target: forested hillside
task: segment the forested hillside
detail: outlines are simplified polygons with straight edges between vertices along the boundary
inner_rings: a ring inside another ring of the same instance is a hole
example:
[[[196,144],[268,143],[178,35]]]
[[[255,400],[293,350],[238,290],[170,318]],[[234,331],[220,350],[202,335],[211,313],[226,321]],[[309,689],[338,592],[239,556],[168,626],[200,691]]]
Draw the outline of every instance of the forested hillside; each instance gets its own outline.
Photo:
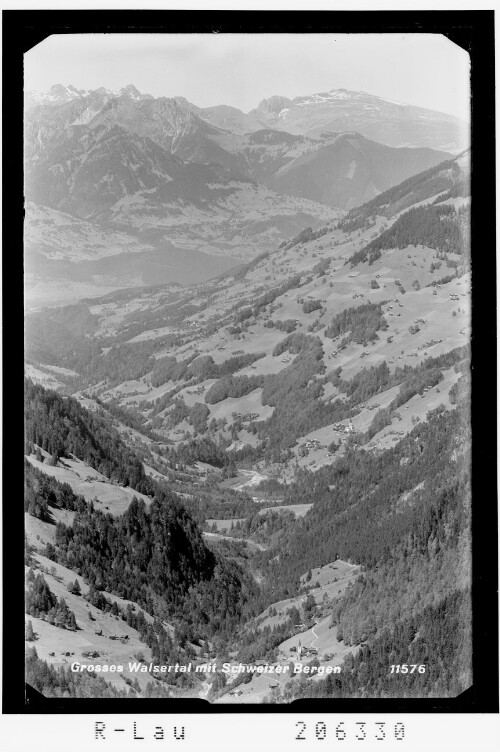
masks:
[[[411,541],[411,551],[416,554],[428,551],[429,540],[436,539],[437,549],[456,545],[460,532],[465,532],[469,521],[468,472],[467,458],[469,450],[464,436],[457,438],[466,424],[458,411],[443,413],[438,411],[428,422],[417,427],[392,449],[377,455],[359,449],[353,450],[331,466],[323,468],[313,475],[308,473],[287,488],[285,501],[314,502],[309,514],[298,522],[295,530],[278,560],[270,556],[268,565],[273,573],[269,580],[275,583],[286,582],[291,589],[301,572],[339,558],[355,561],[368,567],[381,566],[394,555],[403,540]],[[463,461],[458,466],[458,456]]]
[[[464,233],[468,232],[470,219],[468,211],[462,210],[456,211],[452,206],[439,204],[435,206],[413,208],[401,215],[392,226],[351,257],[349,261],[354,265],[367,261],[372,264],[381,257],[382,249],[396,248],[401,249],[411,246],[423,245],[445,253],[461,254],[465,246]]]
[[[136,490],[149,494],[154,493],[155,487],[151,480],[146,477],[141,462],[129,451],[120,438],[101,418],[86,410],[74,398],[64,398],[54,392],[32,383],[28,378],[25,384],[25,436],[28,450],[34,444],[50,453],[55,463],[61,458],[74,455],[112,480],[123,485],[129,485]]]
[[[378,214],[388,217],[393,216],[411,206],[436,196],[442,201],[459,196],[470,196],[470,175],[462,169],[463,165],[470,157],[470,152],[466,151],[455,160],[444,161],[437,165],[415,175],[382,193],[364,204],[351,210],[339,223],[343,231],[347,233],[361,228]]]
[[[435,697],[455,697],[470,685],[472,649],[470,637],[471,621],[470,590],[452,592],[436,605],[431,605],[412,616],[398,621],[392,629],[388,629],[368,645],[361,648],[357,655],[345,660],[342,675],[328,677],[315,683],[298,683],[288,693],[287,699],[309,698],[386,697],[400,698]],[[396,667],[402,655],[407,668],[405,673],[396,673]],[[391,673],[391,663],[394,667]]]
[[[250,595],[257,592],[255,586],[239,568],[215,556],[204,544],[196,524],[177,496],[163,484],[145,475],[142,464],[124,445],[117,433],[106,432],[103,420],[81,407],[75,400],[63,397],[26,381],[26,431],[28,448],[35,445],[51,452],[53,465],[72,453],[119,483],[124,483],[154,498],[147,509],[144,501],[134,499],[122,517],[114,518],[87,504],[68,487],[27,466],[26,477],[27,494],[25,503],[27,511],[34,516],[50,520],[50,507],[77,510],[71,527],[58,522],[55,534],[55,546],[47,544],[46,556],[74,570],[95,590],[104,589],[137,602],[153,614],[185,620],[185,630],[193,639],[213,634],[223,635],[238,623]]]

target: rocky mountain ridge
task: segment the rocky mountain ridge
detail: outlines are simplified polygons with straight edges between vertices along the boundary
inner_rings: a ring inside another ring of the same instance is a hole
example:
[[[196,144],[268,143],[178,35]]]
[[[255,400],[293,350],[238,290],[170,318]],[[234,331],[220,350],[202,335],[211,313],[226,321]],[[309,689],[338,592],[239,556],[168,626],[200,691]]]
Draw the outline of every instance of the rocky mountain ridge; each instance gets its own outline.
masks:
[[[334,89],[325,92],[289,99],[279,95],[261,101],[256,109],[248,114],[257,117],[264,118],[270,127],[317,137],[324,131],[338,131],[355,130],[370,139],[393,147],[424,146],[458,153],[469,145],[470,137],[468,124],[451,115],[382,98],[365,92],[342,89]]]

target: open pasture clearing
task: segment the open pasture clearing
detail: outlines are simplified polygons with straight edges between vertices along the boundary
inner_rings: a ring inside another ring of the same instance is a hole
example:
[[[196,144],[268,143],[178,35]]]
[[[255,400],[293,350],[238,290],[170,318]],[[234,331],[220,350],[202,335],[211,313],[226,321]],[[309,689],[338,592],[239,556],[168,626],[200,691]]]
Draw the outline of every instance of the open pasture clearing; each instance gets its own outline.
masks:
[[[297,517],[301,517],[305,515],[313,505],[312,503],[305,503],[307,504],[302,504],[280,505],[272,507],[265,507],[259,510],[260,515],[266,514],[267,512],[271,512],[288,511],[293,513]]]
[[[250,469],[241,469],[234,478],[230,478],[222,482],[220,485],[225,488],[233,488],[234,490],[251,492],[255,489],[253,487],[258,486],[263,480],[267,480],[268,476],[263,474],[256,470]]]
[[[55,544],[56,525],[60,522],[66,525],[72,525],[76,513],[73,511],[50,507],[49,510],[52,518],[51,522],[41,520],[25,512],[25,530],[27,538],[29,544],[38,550],[44,549],[47,543]]]
[[[455,405],[451,404],[449,398],[449,390],[460,376],[452,368],[444,372],[444,379],[436,386],[431,388],[421,396],[416,395],[404,405],[397,409],[395,418],[391,420],[391,425],[387,426],[377,433],[367,445],[367,447],[387,448],[393,445],[404,435],[410,432],[417,422],[424,422],[429,411],[441,406],[448,410],[455,409]]]
[[[359,565],[354,565],[339,560],[331,563],[338,566],[331,569],[329,564],[320,569],[327,573],[322,576],[323,583],[310,589],[306,593],[302,593],[294,597],[276,602],[267,607],[256,619],[259,630],[265,626],[271,627],[286,621],[288,617],[287,610],[295,606],[300,610],[308,595],[311,594],[317,604],[321,603],[325,594],[329,599],[339,597],[343,594],[349,583],[354,581],[361,571]],[[315,585],[318,578],[311,577],[309,584]],[[276,611],[276,616],[270,616],[269,612],[273,607]],[[305,578],[306,572],[301,578]]]
[[[120,515],[126,510],[134,497],[141,499],[148,505],[152,502],[150,498],[132,489],[114,485],[109,479],[81,461],[76,459],[62,459],[57,466],[52,466],[46,463],[40,463],[33,455],[26,458],[34,467],[62,483],[68,483],[75,494],[82,495],[86,501],[93,501],[96,508],[114,515]]]
[[[204,522],[211,527],[215,524],[218,532],[226,532],[231,529],[231,525],[236,525],[237,522],[244,522],[246,518],[230,518],[226,519],[208,519]]]
[[[133,679],[137,676],[141,688],[145,688],[148,681],[152,681],[152,677],[147,673],[129,672],[128,662],[136,662],[136,655],[142,653],[146,662],[152,661],[151,652],[147,645],[140,641],[138,632],[119,617],[101,611],[88,603],[83,596],[74,595],[68,591],[68,583],[78,580],[83,594],[89,589],[82,578],[75,576],[74,572],[37,553],[34,557],[36,569],[42,567],[46,570],[43,575],[51,591],[59,598],[64,598],[70,610],[74,612],[78,628],[76,632],[51,625],[45,620],[26,615],[26,619],[31,620],[38,639],[33,643],[40,658],[58,667],[77,661],[81,663],[106,665],[119,664],[123,665],[123,674]],[[122,690],[126,686],[124,680],[119,676],[119,672],[102,673],[103,678]],[[111,601],[116,600],[118,605],[125,606],[129,601],[107,594]],[[87,658],[83,656],[83,652],[97,652],[100,656]],[[139,609],[137,604],[130,602],[136,613]],[[145,618],[152,621],[152,617],[145,614]],[[75,655],[65,656],[66,651]]]
[[[258,514],[263,515],[269,512],[275,512],[288,511],[293,513],[297,517],[301,517],[305,515],[313,505],[311,504],[294,504],[290,505],[282,505],[271,507],[266,507],[259,509]],[[218,532],[227,531],[231,529],[231,525],[236,525],[237,522],[243,523],[246,518],[228,518],[226,519],[207,519],[206,524],[210,526],[215,524]],[[239,540],[237,537],[235,540]]]
[[[323,566],[310,569],[311,575],[310,583],[319,583],[319,585],[325,585],[337,580],[352,576],[353,572],[359,571],[358,565],[353,565],[339,559]],[[300,575],[300,581],[301,585],[307,585],[307,573]]]
[[[342,378],[351,379],[360,369],[380,364],[384,359],[392,370],[406,364],[414,366],[429,357],[435,357],[457,347],[467,344],[468,338],[466,330],[470,317],[468,298],[461,298],[460,302],[450,299],[452,294],[461,294],[462,286],[452,283],[437,289],[437,295],[433,295],[433,288],[428,288],[418,291],[409,291],[403,296],[395,294],[389,302],[383,306],[383,311],[389,327],[385,332],[379,331],[377,340],[365,346],[351,343],[332,360],[332,368],[342,366]],[[410,334],[409,327],[418,327],[414,334]]]
[[[272,415],[274,408],[270,406],[263,406],[261,402],[262,389],[258,388],[248,394],[241,397],[228,398],[213,405],[208,405],[210,412],[210,419],[215,417],[216,421],[225,417],[231,424],[233,412],[243,416],[248,415],[257,415],[257,420],[265,420]]]
[[[57,376],[50,372],[47,372],[40,367],[36,367],[31,364],[25,364],[25,375],[35,383],[40,385],[47,389],[51,389],[56,391],[63,390],[65,387],[64,383],[57,378]]]

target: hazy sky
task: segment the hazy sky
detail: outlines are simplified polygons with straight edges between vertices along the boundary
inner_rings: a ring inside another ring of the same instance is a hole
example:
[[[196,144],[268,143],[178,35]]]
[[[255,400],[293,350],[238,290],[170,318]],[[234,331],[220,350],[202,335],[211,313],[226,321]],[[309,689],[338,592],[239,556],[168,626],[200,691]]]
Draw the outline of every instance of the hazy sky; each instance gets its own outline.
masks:
[[[255,107],[261,99],[277,94],[292,97],[340,88],[363,91],[396,101],[427,107],[467,119],[469,115],[469,59],[467,54],[441,35],[423,34],[343,34],[151,34],[84,34],[80,35],[53,35],[25,55],[25,84],[27,89],[46,91],[55,83],[72,84],[78,88],[97,88],[101,86],[115,90],[132,82],[141,92],[159,96],[183,96],[198,106],[229,104],[246,112]]]

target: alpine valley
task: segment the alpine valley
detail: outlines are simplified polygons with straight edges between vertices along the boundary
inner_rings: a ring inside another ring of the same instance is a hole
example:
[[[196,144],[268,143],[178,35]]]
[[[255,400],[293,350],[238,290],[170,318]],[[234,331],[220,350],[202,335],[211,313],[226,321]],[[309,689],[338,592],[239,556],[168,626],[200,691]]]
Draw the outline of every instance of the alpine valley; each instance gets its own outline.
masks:
[[[47,95],[26,95],[26,352],[25,413],[26,611],[26,682],[48,697],[196,697],[215,703],[283,703],[313,697],[454,697],[471,685],[470,394],[470,156],[465,125],[445,115],[342,89],[295,99],[272,97],[247,114],[226,106],[199,108],[181,97],[156,99],[134,89],[84,91],[56,84]]]

